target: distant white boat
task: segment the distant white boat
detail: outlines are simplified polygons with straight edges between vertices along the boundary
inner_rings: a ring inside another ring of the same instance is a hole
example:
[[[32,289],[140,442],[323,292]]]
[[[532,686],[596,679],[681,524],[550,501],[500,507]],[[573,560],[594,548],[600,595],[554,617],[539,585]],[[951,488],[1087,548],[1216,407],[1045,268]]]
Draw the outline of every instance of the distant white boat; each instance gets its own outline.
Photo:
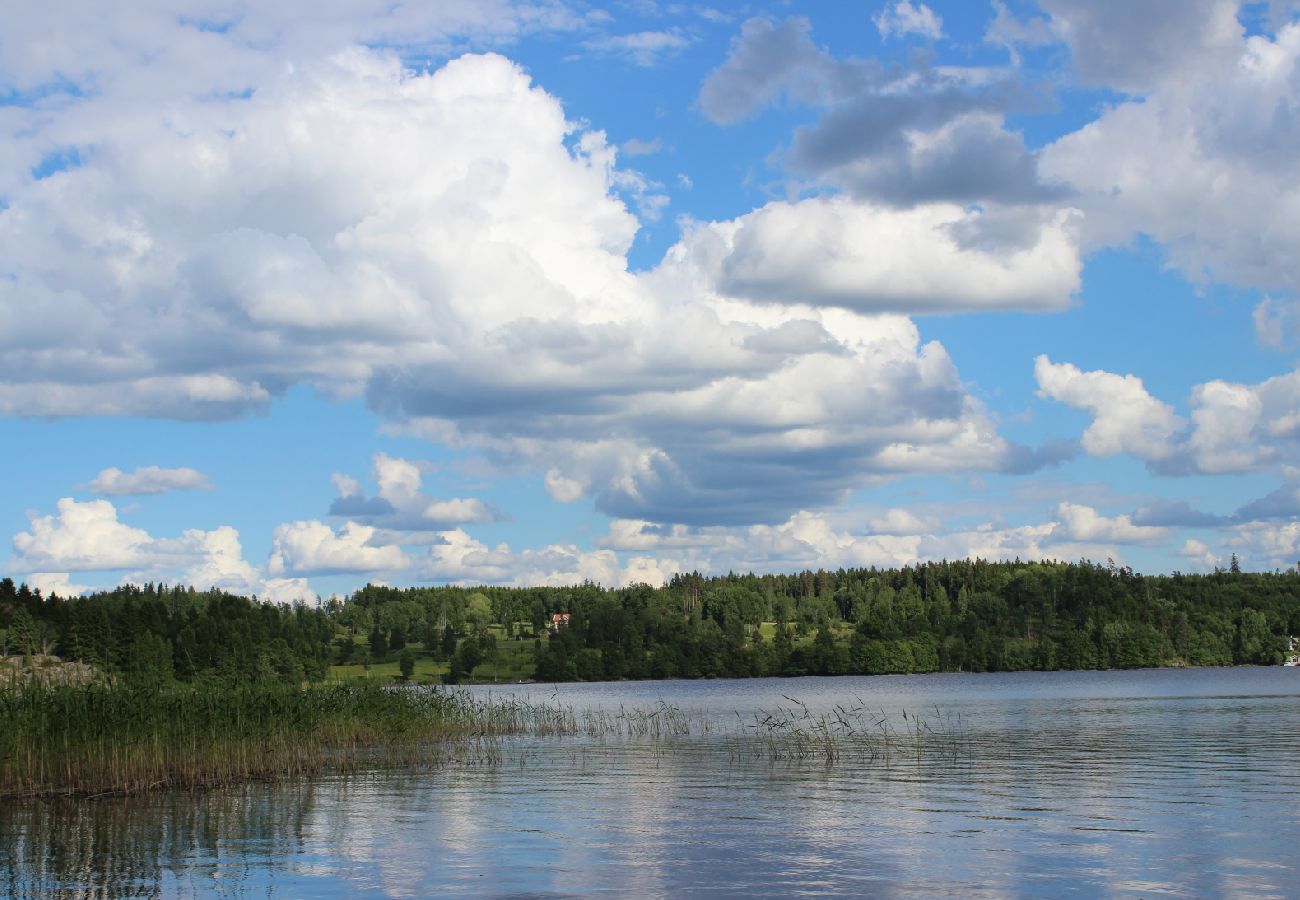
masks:
[[[1286,667],[1300,667],[1300,657],[1294,657],[1294,656],[1287,659],[1282,665]]]

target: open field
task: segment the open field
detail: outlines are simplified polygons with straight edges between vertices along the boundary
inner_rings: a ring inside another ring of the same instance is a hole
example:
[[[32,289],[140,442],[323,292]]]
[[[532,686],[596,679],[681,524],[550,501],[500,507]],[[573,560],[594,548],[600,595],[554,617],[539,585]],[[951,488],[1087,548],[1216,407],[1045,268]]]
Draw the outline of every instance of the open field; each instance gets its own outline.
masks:
[[[475,668],[469,681],[516,681],[533,677],[534,667],[534,638],[504,639],[501,626],[493,626],[492,630],[497,638],[495,651],[483,662]],[[389,651],[382,659],[369,662],[330,666],[326,678],[331,681],[348,681],[358,679],[372,679],[382,681],[393,681],[400,677],[399,651]],[[411,681],[417,684],[441,684],[451,668],[448,661],[435,659],[433,653],[418,642],[410,642],[406,647],[414,655],[414,669]],[[359,637],[354,640],[360,645],[364,638]]]

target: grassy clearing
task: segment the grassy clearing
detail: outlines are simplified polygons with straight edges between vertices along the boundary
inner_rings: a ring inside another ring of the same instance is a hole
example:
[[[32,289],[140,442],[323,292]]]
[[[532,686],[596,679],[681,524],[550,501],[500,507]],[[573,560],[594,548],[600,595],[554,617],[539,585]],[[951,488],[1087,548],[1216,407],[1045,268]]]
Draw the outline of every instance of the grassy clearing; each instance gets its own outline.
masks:
[[[491,656],[475,668],[471,680],[478,682],[514,682],[531,678],[535,672],[534,639],[530,638],[505,639],[503,627],[492,626],[494,633],[501,635]],[[400,652],[394,651],[369,664],[357,663],[329,666],[326,678],[331,681],[346,681],[365,679],[392,682],[400,677],[399,658]],[[414,641],[406,646],[413,652],[415,666],[411,682],[418,684],[441,684],[450,669],[448,661],[435,660],[432,653]]]
[[[390,661],[375,662],[368,665],[356,664],[330,666],[326,676],[327,680],[335,682],[347,682],[359,680],[368,680],[391,683],[400,678],[399,662],[395,659]],[[412,680],[414,684],[439,684],[449,669],[448,664],[436,662],[430,658],[417,655]]]

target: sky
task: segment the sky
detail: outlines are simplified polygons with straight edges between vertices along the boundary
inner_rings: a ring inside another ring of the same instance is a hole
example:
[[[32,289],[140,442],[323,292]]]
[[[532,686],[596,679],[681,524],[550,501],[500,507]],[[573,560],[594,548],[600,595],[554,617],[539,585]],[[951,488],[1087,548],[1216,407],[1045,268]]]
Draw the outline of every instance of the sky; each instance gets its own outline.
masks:
[[[365,584],[659,584],[676,574],[904,565],[941,558],[1096,560],[1147,572],[1288,569],[1300,555],[1300,3],[1217,0],[897,0],[699,4],[646,0],[241,2],[237,0],[56,1],[7,9],[0,44],[0,532],[2,573],[61,595],[143,581],[194,584],[288,602],[350,592]]]

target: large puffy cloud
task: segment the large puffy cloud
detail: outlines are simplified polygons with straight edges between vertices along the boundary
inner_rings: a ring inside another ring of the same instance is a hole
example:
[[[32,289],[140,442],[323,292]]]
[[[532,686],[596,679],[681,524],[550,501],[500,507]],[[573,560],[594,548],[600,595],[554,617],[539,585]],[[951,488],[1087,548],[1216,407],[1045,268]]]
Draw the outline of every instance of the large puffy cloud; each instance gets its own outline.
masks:
[[[1276,568],[1300,567],[1300,521],[1293,520],[1288,522],[1245,524],[1237,527],[1234,534],[1226,543],[1233,548],[1246,560],[1247,567]]]
[[[30,570],[122,570],[143,565],[149,559],[154,540],[147,532],[118,521],[116,507],[106,499],[79,503],[70,497],[57,501],[58,514],[31,517],[30,530],[14,536],[13,545],[21,565]]]
[[[1090,412],[1094,418],[1082,437],[1083,448],[1092,455],[1109,456],[1126,452],[1147,460],[1161,460],[1173,455],[1175,437],[1185,423],[1170,406],[1155,399],[1146,390],[1140,378],[1130,375],[1122,376],[1100,370],[1085,372],[1068,363],[1054,363],[1044,354],[1035,359],[1035,375],[1039,388],[1039,394]]]
[[[692,228],[668,262],[690,262],[720,293],[761,302],[800,302],[872,312],[920,313],[1065,308],[1079,287],[1081,264],[1074,241],[1075,217],[1066,210],[1038,222],[1009,246],[985,244],[987,213],[950,204],[932,204],[904,210],[857,203],[843,196],[791,202],[774,202],[736,220]]]
[[[288,574],[302,576],[396,571],[408,567],[410,560],[399,546],[388,544],[377,545],[371,541],[376,537],[376,528],[348,521],[338,532],[319,521],[297,521],[277,526],[273,536],[273,548],[267,567],[269,573],[276,576]]]
[[[614,155],[599,132],[574,132],[559,104],[501,56],[465,56],[429,74],[410,73],[392,55],[357,49],[262,75],[252,94],[177,101],[163,118],[154,106],[118,109],[116,118],[76,117],[95,144],[74,168],[16,186],[0,216],[0,260],[15,276],[0,283],[0,407],[24,414],[135,413],[197,417],[238,414],[299,381],[339,395],[362,391],[373,408],[411,429],[548,473],[556,497],[590,496],[612,514],[692,521],[779,522],[800,506],[831,503],[874,476],[949,467],[1000,470],[1016,455],[963,388],[942,346],[924,343],[906,319],[857,315],[776,298],[774,282],[812,261],[787,258],[784,273],[757,272],[743,248],[730,259],[763,303],[730,296],[690,240],[648,276],[629,273],[625,254],[638,226],[616,194]],[[945,294],[1002,309],[1032,295],[1036,304],[1059,305],[1078,279],[1064,223],[1047,222],[1037,243],[1002,258],[962,242],[973,215],[954,207],[897,216],[811,204],[800,212],[840,228],[845,260],[809,299],[888,309],[886,294],[937,307]],[[478,501],[455,500],[419,509],[348,491],[335,513],[385,527],[437,527],[485,518]],[[894,225],[936,250],[911,257],[929,273],[951,268],[964,277],[912,285],[883,258],[904,248],[887,234]],[[748,222],[708,227],[760,246],[775,209]],[[874,235],[881,252],[866,256],[853,242]]]
[[[283,602],[315,599],[304,579],[267,577],[244,560],[237,530],[227,525],[212,530],[188,529],[177,538],[160,538],[119,521],[116,507],[109,500],[78,501],[66,497],[57,503],[57,515],[31,515],[29,531],[17,533],[12,541],[15,554],[10,563],[17,572],[32,572],[32,582],[62,592],[85,586],[68,584],[68,572],[121,571],[123,582],[174,581],[206,588],[214,587],[247,595],[257,595]]]
[[[232,526],[222,526],[210,531],[187,530],[182,538],[184,550],[195,552],[197,560],[188,567],[185,579],[188,583],[205,586],[234,584],[251,585],[256,583],[258,576],[253,566],[244,560],[238,533]]]
[[[1138,234],[1152,235],[1186,277],[1296,295],[1300,284],[1293,261],[1300,249],[1300,114],[1300,21],[1289,20],[1270,33],[1248,34],[1236,18],[1239,4],[1230,0],[1206,0],[1132,4],[1050,0],[1054,28],[1068,40],[1076,66],[1090,81],[1117,86],[1139,96],[1106,110],[1098,119],[1044,149],[1039,162],[1047,176],[1069,182],[1078,192],[1073,202],[1086,211],[1084,238],[1090,246],[1121,243]],[[1286,298],[1274,300],[1276,309],[1286,309]]]
[[[66,598],[77,596],[90,590],[89,586],[73,583],[66,571],[56,573],[32,573],[26,578],[26,582],[33,590],[37,590],[47,597],[55,595]]]
[[[1021,463],[1023,454],[1000,437],[982,406],[965,392],[945,351],[935,343],[923,344],[909,320],[802,308],[792,328],[789,310],[718,301],[717,312],[741,320],[717,336],[711,360],[743,354],[755,370],[681,385],[688,373],[676,371],[677,389],[587,384],[572,395],[539,396],[535,384],[519,388],[521,395],[493,397],[497,384],[465,384],[480,373],[437,373],[394,391],[405,412],[422,417],[410,426],[418,433],[521,457],[548,471],[547,484],[558,499],[572,500],[583,491],[595,498],[598,507],[612,516],[694,524],[779,522],[801,506],[835,504],[849,490],[881,477],[958,469],[997,470]],[[677,349],[718,325],[703,318],[697,327],[681,331]],[[459,415],[466,393],[480,397],[483,407],[473,416]]]
[[[1300,446],[1300,370],[1250,385],[1215,380],[1198,386],[1191,393],[1193,429],[1188,449],[1200,470],[1215,473],[1254,470],[1293,461]]]
[[[1197,472],[1215,474],[1264,470],[1288,463],[1300,447],[1300,370],[1252,385],[1213,380],[1194,387],[1189,398],[1190,422],[1177,415],[1171,406],[1149,395],[1140,378],[1101,371],[1083,372],[1069,363],[1052,363],[1048,357],[1039,355],[1034,366],[1040,395],[1089,411],[1093,418],[1082,438],[1083,449],[1100,457],[1126,452],[1152,464],[1158,471],[1174,474]]]
[[[1064,502],[1058,505],[1057,513],[1064,532],[1073,540],[1089,542],[1140,543],[1161,543],[1169,539],[1174,532],[1170,528],[1134,524],[1129,515],[1109,517],[1103,515],[1093,508],[1080,504]]]
[[[0,267],[11,276],[0,282],[1,408],[25,414],[136,413],[200,417],[227,415],[264,404],[272,393],[304,379],[332,391],[357,390],[393,356],[447,357],[466,334],[478,334],[527,309],[547,319],[610,288],[610,281],[625,277],[623,255],[637,224],[610,192],[612,154],[598,135],[589,135],[572,154],[564,144],[569,129],[558,103],[532,88],[519,69],[497,56],[464,58],[427,77],[405,73],[395,57],[353,50],[266,77],[251,96],[178,102],[165,118],[154,108],[114,108],[112,120],[80,107],[48,128],[76,126],[92,146],[75,168],[13,186],[0,217]]]
[[[889,69],[872,60],[840,60],[813,44],[807,22],[796,18],[780,24],[754,18],[743,25],[726,61],[706,78],[699,97],[702,110],[717,123],[730,124],[758,111],[781,95],[824,111],[814,123],[798,128],[781,159],[791,173],[833,193],[790,202],[773,202],[735,220],[698,226],[689,231],[665,264],[688,261],[706,284],[724,295],[771,303],[803,302],[872,312],[889,311],[913,314],[1019,309],[1048,310],[1064,308],[1078,289],[1081,269],[1075,213],[1064,203],[1070,191],[1039,178],[1037,162],[1020,137],[1004,129],[1003,116],[1023,92],[1011,86],[1004,73],[958,67]],[[938,30],[925,7],[899,3],[883,14],[891,30]]]

